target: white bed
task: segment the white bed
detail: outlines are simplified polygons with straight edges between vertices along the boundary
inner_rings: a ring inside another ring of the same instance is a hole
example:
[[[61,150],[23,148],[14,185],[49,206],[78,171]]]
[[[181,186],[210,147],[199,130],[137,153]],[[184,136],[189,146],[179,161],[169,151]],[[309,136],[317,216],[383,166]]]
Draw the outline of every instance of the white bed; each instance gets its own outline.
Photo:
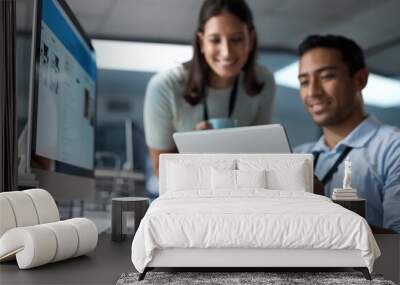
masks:
[[[362,217],[331,202],[328,198],[312,194],[312,159],[311,155],[279,154],[270,155],[262,154],[167,154],[160,157],[160,197],[154,201],[142,221],[132,243],[132,261],[137,270],[142,273],[141,279],[149,269],[156,267],[346,267],[362,268],[367,279],[372,271],[374,260],[381,254],[367,223]]]

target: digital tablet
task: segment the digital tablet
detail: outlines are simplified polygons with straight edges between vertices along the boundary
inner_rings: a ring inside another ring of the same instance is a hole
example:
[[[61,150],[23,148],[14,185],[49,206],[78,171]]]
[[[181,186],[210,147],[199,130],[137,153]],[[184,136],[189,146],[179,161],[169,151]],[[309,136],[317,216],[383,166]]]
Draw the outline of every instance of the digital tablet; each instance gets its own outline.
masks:
[[[177,132],[172,135],[179,153],[292,153],[291,148],[284,127],[279,124],[271,124],[269,125],[264,125],[245,127],[240,127],[220,129],[215,129],[199,131]]]

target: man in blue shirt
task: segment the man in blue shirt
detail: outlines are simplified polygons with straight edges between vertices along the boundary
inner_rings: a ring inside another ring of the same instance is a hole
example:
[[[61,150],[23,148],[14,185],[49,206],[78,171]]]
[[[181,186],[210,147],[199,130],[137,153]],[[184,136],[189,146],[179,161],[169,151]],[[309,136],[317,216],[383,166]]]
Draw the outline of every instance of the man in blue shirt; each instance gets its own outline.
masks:
[[[343,37],[330,35],[324,36],[314,35],[306,38],[299,46],[300,63],[299,67],[300,95],[306,109],[315,123],[322,127],[323,135],[317,142],[301,145],[294,151],[304,153],[313,153],[316,176],[323,182],[325,195],[331,197],[333,188],[341,188],[344,174],[344,158],[348,156],[352,163],[352,187],[357,189],[358,196],[367,199],[366,218],[370,225],[391,230],[400,233],[400,129],[382,124],[376,119],[366,113],[363,108],[362,90],[366,86],[368,79],[368,71],[366,67],[363,53],[360,47],[353,41]]]

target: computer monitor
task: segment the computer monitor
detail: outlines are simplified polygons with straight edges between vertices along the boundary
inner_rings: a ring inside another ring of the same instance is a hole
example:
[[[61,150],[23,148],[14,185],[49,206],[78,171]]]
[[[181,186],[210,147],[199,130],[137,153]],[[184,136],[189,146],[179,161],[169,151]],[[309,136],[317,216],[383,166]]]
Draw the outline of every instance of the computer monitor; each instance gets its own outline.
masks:
[[[95,189],[94,170],[94,146],[96,114],[96,63],[95,52],[89,39],[66,2],[62,0],[37,0],[33,35],[32,64],[30,96],[29,135],[30,139],[30,171],[35,174],[41,188],[45,188],[57,199],[84,199],[92,197]]]

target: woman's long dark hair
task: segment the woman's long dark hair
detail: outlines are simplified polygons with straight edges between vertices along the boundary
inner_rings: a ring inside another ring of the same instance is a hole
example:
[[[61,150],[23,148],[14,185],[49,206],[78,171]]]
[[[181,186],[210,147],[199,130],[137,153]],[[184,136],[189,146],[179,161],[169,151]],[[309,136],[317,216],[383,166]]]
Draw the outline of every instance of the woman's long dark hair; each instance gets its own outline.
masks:
[[[257,38],[254,27],[252,14],[245,0],[206,0],[203,5],[200,11],[197,28],[193,41],[193,56],[192,60],[184,64],[185,67],[188,71],[188,76],[184,91],[184,97],[186,101],[192,105],[196,105],[204,99],[206,95],[206,85],[210,72],[210,68],[202,55],[197,33],[200,32],[204,32],[204,27],[206,23],[211,17],[216,16],[224,12],[227,12],[234,15],[247,25],[250,33],[254,31],[254,46],[250,53],[247,61],[243,68],[244,74],[244,85],[246,92],[249,96],[254,96],[258,94],[264,86],[264,82],[258,82],[256,77],[255,62],[257,46]]]

